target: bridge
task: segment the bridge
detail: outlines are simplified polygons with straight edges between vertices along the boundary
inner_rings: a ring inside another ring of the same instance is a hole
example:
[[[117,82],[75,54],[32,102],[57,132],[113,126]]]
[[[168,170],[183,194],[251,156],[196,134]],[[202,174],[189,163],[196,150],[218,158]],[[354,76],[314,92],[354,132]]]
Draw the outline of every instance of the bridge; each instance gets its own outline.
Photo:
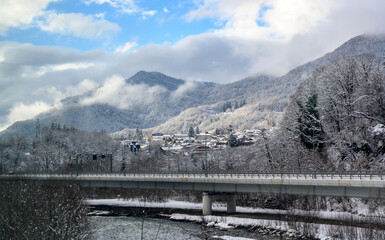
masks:
[[[120,188],[143,189],[157,189],[180,190],[202,191],[203,215],[209,215],[212,211],[211,202],[217,198],[227,199],[227,212],[232,213],[236,211],[236,193],[243,193],[285,194],[323,196],[355,197],[362,198],[385,198],[385,175],[381,172],[324,172],[320,173],[308,172],[298,172],[264,173],[240,172],[236,173],[145,173],[113,174],[80,174],[76,175],[54,174],[10,174],[0,175],[0,180],[29,180],[52,181],[76,181],[83,187]]]

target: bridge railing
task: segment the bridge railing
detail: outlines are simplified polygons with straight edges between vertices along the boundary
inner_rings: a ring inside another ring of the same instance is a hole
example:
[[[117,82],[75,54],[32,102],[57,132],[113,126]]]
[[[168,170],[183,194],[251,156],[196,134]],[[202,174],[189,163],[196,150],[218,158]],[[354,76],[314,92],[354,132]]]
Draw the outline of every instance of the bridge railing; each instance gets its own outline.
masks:
[[[285,171],[279,172],[237,171],[231,172],[233,171],[211,171],[207,173],[203,171],[193,171],[183,172],[171,171],[167,172],[147,171],[142,171],[140,172],[131,172],[123,173],[119,172],[109,173],[95,173],[91,172],[81,173],[59,173],[55,172],[47,173],[25,172],[9,173],[0,175],[15,176],[32,176],[30,175],[39,176],[70,176],[75,178],[77,176],[108,176],[131,177],[167,177],[171,178],[175,177],[202,178],[272,178],[291,179],[297,178],[314,179],[314,178],[323,179],[379,179],[383,180],[385,177],[385,173],[381,171],[330,171],[316,172],[316,174],[312,171]]]

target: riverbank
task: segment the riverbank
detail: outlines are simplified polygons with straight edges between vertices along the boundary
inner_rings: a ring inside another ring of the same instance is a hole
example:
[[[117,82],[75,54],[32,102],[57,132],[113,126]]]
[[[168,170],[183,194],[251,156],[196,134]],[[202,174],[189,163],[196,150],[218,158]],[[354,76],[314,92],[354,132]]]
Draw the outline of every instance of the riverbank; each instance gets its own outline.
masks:
[[[209,216],[202,216],[201,213],[202,204],[178,201],[156,202],[145,202],[137,200],[107,199],[99,200],[87,200],[91,210],[96,211],[105,211],[105,214],[133,216],[143,216],[155,218],[164,218],[179,221],[190,221],[195,222],[220,229],[243,229],[251,233],[256,231],[265,234],[271,234],[278,237],[295,238],[343,239],[346,234],[356,236],[356,239],[364,239],[367,234],[374,234],[377,236],[385,236],[384,231],[383,217],[373,216],[369,214],[364,215],[362,211],[359,215],[345,212],[310,211],[294,210],[282,210],[255,208],[237,207],[237,213],[230,215],[226,214],[226,206],[219,204],[213,204],[213,215]]]

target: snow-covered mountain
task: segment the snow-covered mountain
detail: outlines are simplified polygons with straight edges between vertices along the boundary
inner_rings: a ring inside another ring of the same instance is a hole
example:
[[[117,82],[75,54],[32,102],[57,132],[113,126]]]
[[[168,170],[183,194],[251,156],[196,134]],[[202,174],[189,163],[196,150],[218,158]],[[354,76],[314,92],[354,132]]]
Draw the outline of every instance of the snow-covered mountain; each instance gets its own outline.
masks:
[[[244,81],[238,84],[220,85],[214,83],[204,82],[190,82],[170,77],[158,72],[149,72],[141,71],[125,81],[125,87],[129,89],[144,88],[154,90],[144,92],[152,96],[143,96],[137,101],[134,96],[132,103],[127,103],[128,107],[122,109],[108,101],[89,104],[84,104],[84,99],[89,99],[96,95],[101,88],[95,89],[83,95],[67,98],[61,101],[60,107],[38,115],[35,119],[17,122],[1,133],[0,135],[5,136],[15,134],[30,136],[36,134],[36,123],[38,118],[41,129],[54,123],[60,123],[61,126],[73,126],[78,129],[88,131],[102,131],[113,132],[121,130],[125,128],[146,128],[156,126],[177,115],[185,109],[205,104],[212,104],[219,101],[223,101],[247,94],[252,94],[252,86],[258,86],[253,81],[265,81],[270,78],[263,76],[250,81]]]
[[[219,101],[218,103],[210,105],[202,105],[198,107],[187,109],[177,116],[172,118],[160,125],[146,130],[149,132],[173,132],[186,131],[186,126],[197,126],[202,130],[209,130],[209,129],[231,125],[237,128],[243,129],[259,127],[266,127],[266,123],[278,122],[283,113],[283,109],[287,106],[290,97],[295,91],[301,82],[310,77],[315,70],[341,59],[360,56],[373,57],[380,61],[385,54],[385,35],[361,35],[347,41],[331,53],[293,69],[283,76],[278,78],[271,78],[265,81],[257,80],[251,77],[233,84],[234,89],[238,83],[247,81],[253,85],[243,91],[252,91],[252,94],[247,94],[243,96],[248,103],[244,106],[227,113],[213,112],[212,110],[225,103]],[[230,87],[227,85],[218,87]],[[230,93],[232,88],[228,88]]]
[[[228,84],[218,84],[203,82],[190,82],[170,77],[158,72],[149,72],[141,71],[125,81],[123,88],[129,90],[139,88],[147,95],[136,98],[132,90],[127,93],[133,95],[123,104],[118,105],[109,100],[99,101],[85,101],[93,98],[99,92],[100,87],[82,95],[68,98],[61,101],[60,107],[41,114],[30,120],[17,122],[1,133],[0,137],[14,134],[25,135],[34,135],[36,131],[36,119],[39,119],[40,127],[50,126],[52,122],[74,127],[81,130],[90,131],[101,131],[114,132],[138,127],[146,128],[150,131],[171,132],[178,132],[186,130],[188,126],[198,126],[202,130],[229,125],[233,125],[240,128],[251,128],[265,124],[267,119],[278,120],[287,104],[289,97],[304,79],[308,78],[315,69],[340,59],[363,55],[372,55],[377,58],[381,58],[384,54],[385,44],[385,36],[374,36],[362,35],[349,40],[334,51],[316,60],[295,68],[282,77],[260,76],[249,77],[240,81]]]

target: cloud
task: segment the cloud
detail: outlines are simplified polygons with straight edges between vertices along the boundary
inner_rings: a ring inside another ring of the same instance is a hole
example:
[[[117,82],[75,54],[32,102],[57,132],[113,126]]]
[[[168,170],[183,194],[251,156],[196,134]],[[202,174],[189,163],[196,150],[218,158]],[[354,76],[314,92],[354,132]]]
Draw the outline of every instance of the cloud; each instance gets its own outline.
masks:
[[[184,84],[179,86],[177,90],[173,91],[171,94],[171,98],[174,100],[178,100],[178,98],[182,97],[186,92],[194,90],[197,86],[197,82],[191,81],[186,81]]]
[[[6,42],[0,42],[0,106],[0,123],[6,122],[6,117],[16,102],[33,103],[39,101],[52,105],[60,98],[83,92],[81,84],[87,78],[90,82],[84,82],[84,89],[91,89],[91,87],[102,86],[92,98],[86,99],[85,103],[99,102],[108,103],[111,97],[113,105],[123,108],[129,107],[128,102],[132,102],[136,99],[143,100],[153,92],[146,90],[146,86],[127,86],[121,77],[111,83],[112,90],[108,88],[105,80],[114,75],[119,75],[128,78],[140,70],[157,71],[180,79],[206,81],[222,83],[232,82],[251,75],[264,73],[279,76],[298,66],[332,51],[348,39],[363,33],[385,33],[383,26],[384,18],[385,1],[381,0],[362,1],[358,0],[345,0],[333,1],[333,6],[329,6],[329,1],[310,1],[288,0],[212,1],[196,1],[202,3],[184,17],[192,21],[208,18],[221,23],[206,33],[185,37],[175,43],[151,44],[138,47],[134,42],[129,42],[119,47],[112,53],[101,50],[81,52],[73,49]],[[100,1],[98,3],[110,4],[117,1]],[[294,5],[284,7],[286,1]],[[91,17],[92,21],[100,20]]]
[[[163,9],[164,14],[165,13],[169,13],[169,11],[165,6]]]
[[[85,105],[89,105],[93,104],[102,103],[111,105],[121,109],[129,109],[141,103],[146,102],[151,102],[153,96],[157,93],[163,92],[165,90],[159,86],[150,87],[144,84],[135,85],[127,84],[122,76],[115,75],[106,79],[103,85],[97,89],[95,91],[92,95],[85,98],[81,100],[81,104]]]
[[[93,81],[88,79],[84,79],[84,80],[77,85],[78,86],[70,86],[66,88],[66,95],[67,97],[70,96],[80,95],[84,93],[92,90],[98,87],[98,85],[97,83]]]
[[[85,79],[75,86],[71,85],[66,87],[64,91],[59,91],[56,87],[52,86],[48,86],[40,87],[39,89],[31,91],[33,96],[34,94],[37,98],[42,100],[33,101],[29,104],[25,104],[24,102],[20,102],[15,103],[5,112],[7,113],[0,117],[0,131],[4,130],[15,122],[30,119],[36,116],[41,113],[51,110],[54,108],[60,108],[61,106],[60,100],[67,97],[72,96],[79,95],[94,89],[99,85],[93,81],[88,79]],[[46,99],[52,99],[55,101],[46,101],[40,96],[44,95]],[[27,101],[29,100],[23,99],[23,101]],[[29,99],[33,99],[31,96]]]
[[[100,5],[105,4],[109,4],[110,6],[115,8],[119,10],[120,12],[132,15],[135,14],[141,14],[143,19],[146,19],[146,17],[155,15],[158,12],[155,10],[146,10],[142,8],[138,7],[134,0],[86,0],[84,1],[87,5],[92,4],[98,4]]]
[[[206,18],[213,18],[224,23],[224,27],[215,31],[216,34],[227,36],[243,38],[261,39],[278,38],[289,39],[295,35],[305,33],[322,22],[328,15],[335,5],[331,0],[256,0],[233,1],[205,0],[198,8],[187,13],[185,18],[191,21]]]
[[[14,104],[9,113],[6,117],[6,122],[0,125],[0,131],[1,131],[5,129],[13,123],[17,121],[21,121],[33,118],[34,117],[40,113],[47,111],[53,108],[52,107],[52,106],[40,101],[38,101],[31,104],[27,105],[23,103],[18,103]]]
[[[155,15],[157,12],[156,10],[150,10],[148,11],[141,11],[142,18],[145,19],[150,16],[150,17]]]
[[[21,75],[26,78],[29,77],[39,77],[44,75],[48,73],[49,72],[63,71],[67,70],[82,69],[88,68],[94,65],[93,63],[86,63],[81,62],[77,63],[69,63],[54,65],[46,65],[41,67],[34,72],[26,72],[25,74]]]
[[[119,52],[122,53],[127,52],[138,45],[137,42],[127,42],[122,46],[120,46],[116,48],[115,52]]]
[[[88,79],[85,79],[76,85],[70,85],[68,86],[63,90],[62,91],[53,86],[44,86],[36,90],[33,94],[36,95],[41,95],[43,94],[54,100],[54,104],[60,103],[59,102],[59,101],[67,97],[80,95],[89,91],[93,90],[99,86],[100,85],[93,81]]]
[[[130,14],[135,13],[139,11],[139,8],[138,8],[133,0],[85,0],[84,2],[88,5],[94,3],[92,4],[97,4],[101,5],[104,4],[108,4],[113,7],[118,9],[123,12],[126,13]]]
[[[332,11],[335,6],[335,2],[330,0],[314,0],[310,1],[302,0],[280,0],[278,1],[270,1],[269,3],[272,7],[268,9],[264,15],[264,20],[269,26],[269,33],[279,37],[290,38],[298,34],[306,33],[318,25],[322,25],[324,20],[325,22],[328,16]]]
[[[86,38],[93,38],[98,37],[102,35],[107,32],[112,33],[122,31],[118,24],[107,21],[103,19],[95,19],[92,15],[86,16],[79,13],[57,14],[58,13],[51,12],[45,16],[44,20],[39,22],[39,25],[42,30],[51,33],[55,33],[63,35],[72,35],[77,37]]]
[[[34,1],[28,0],[2,0],[0,6],[0,35],[5,35],[9,28],[14,28],[19,27],[26,26],[32,23],[36,16],[39,16],[49,3],[57,1],[58,0],[32,0]]]

